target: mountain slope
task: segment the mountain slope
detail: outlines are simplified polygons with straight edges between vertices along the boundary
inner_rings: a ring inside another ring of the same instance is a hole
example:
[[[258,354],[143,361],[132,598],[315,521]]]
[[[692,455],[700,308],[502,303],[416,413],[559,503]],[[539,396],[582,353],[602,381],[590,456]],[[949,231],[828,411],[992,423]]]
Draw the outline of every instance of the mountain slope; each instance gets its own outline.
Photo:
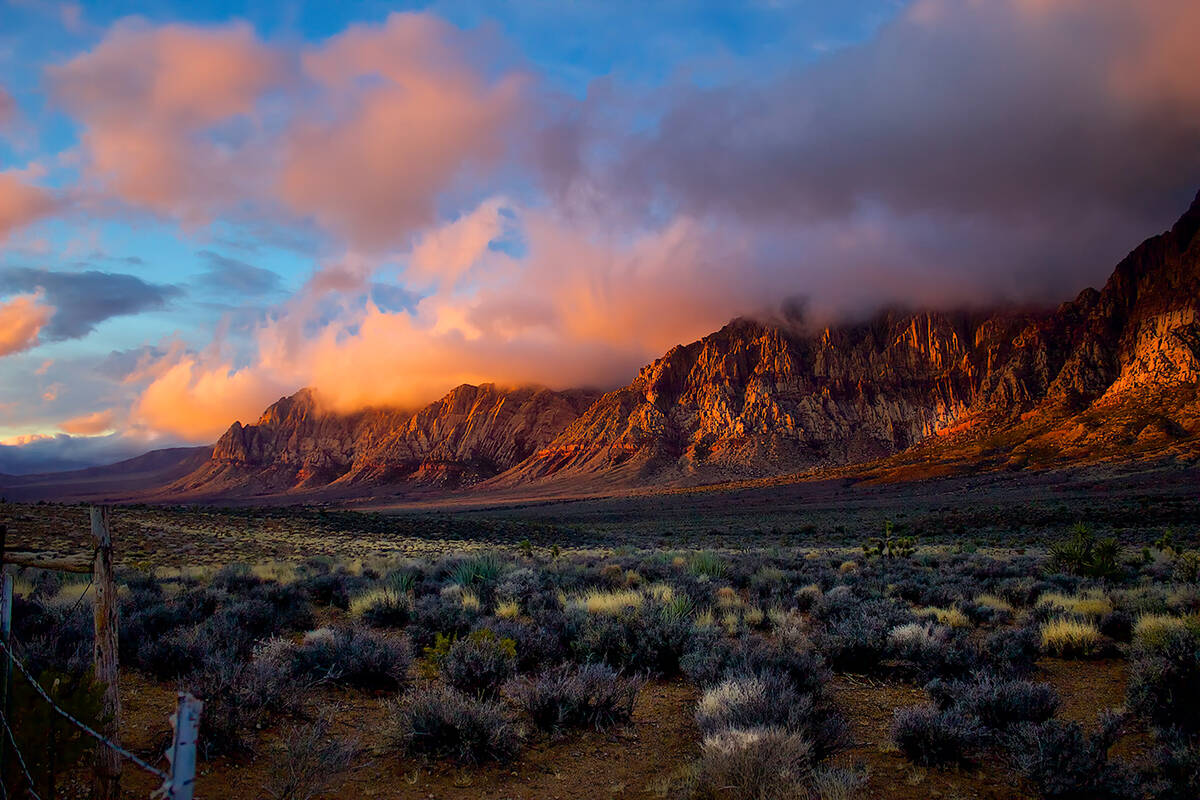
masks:
[[[326,492],[349,497],[382,486],[517,488],[538,484],[595,488],[697,483],[771,476],[853,464],[860,473],[884,475],[954,464],[964,468],[1033,466],[1160,453],[1193,452],[1200,433],[1197,387],[1200,371],[1200,195],[1174,228],[1141,244],[1119,264],[1102,290],[1088,289],[1055,310],[956,313],[884,311],[870,320],[813,331],[741,319],[696,342],[676,347],[643,369],[629,385],[598,397],[594,392],[463,385],[417,413],[375,408],[348,414],[327,413],[308,389],[276,402],[252,425],[233,424],[201,468],[168,486],[166,496],[233,497]]]
[[[605,483],[690,482],[771,475],[819,466],[856,464],[900,452],[922,441],[924,459],[935,441],[946,458],[982,457],[989,446],[992,460],[1016,466],[1057,447],[1066,448],[1069,459],[1084,460],[1166,448],[1200,435],[1196,390],[1200,372],[1200,195],[1172,230],[1148,240],[1123,259],[1101,292],[1090,288],[1052,312],[1028,314],[883,313],[870,322],[802,333],[741,319],[691,345],[678,347],[643,369],[630,385],[604,396],[548,446],[488,485],[511,486],[552,479],[599,479]]]
[[[69,471],[16,476],[0,474],[0,495],[12,500],[31,501],[69,497],[96,500],[130,497],[142,493],[149,487],[169,484],[205,466],[211,458],[212,446],[172,448],[157,450],[112,464]]]
[[[246,496],[326,489],[345,493],[363,487],[410,482],[446,486],[468,485],[502,472],[553,440],[596,396],[587,390],[556,392],[534,386],[508,390],[486,384],[458,386],[442,399],[413,414],[397,409],[369,409],[347,414],[324,411],[315,393],[308,388],[274,403],[253,426],[234,423],[214,446],[211,459],[196,471],[168,487],[167,493],[206,496]]]

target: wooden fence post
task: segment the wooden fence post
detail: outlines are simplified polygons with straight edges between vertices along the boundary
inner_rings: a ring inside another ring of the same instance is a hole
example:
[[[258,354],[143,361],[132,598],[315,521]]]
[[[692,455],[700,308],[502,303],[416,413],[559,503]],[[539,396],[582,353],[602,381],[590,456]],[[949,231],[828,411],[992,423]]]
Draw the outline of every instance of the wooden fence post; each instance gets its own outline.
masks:
[[[156,797],[162,797],[168,800],[193,800],[195,771],[197,761],[196,748],[199,736],[199,726],[203,703],[189,693],[178,693],[176,712],[171,716],[170,720],[173,730],[173,741],[167,756],[170,766],[170,776]]]
[[[10,719],[11,704],[9,700],[12,670],[11,649],[11,631],[13,592],[13,577],[3,568],[4,526],[0,525],[0,638],[4,645],[4,653],[3,664],[0,668],[0,709],[6,722]],[[6,750],[7,736],[0,736],[0,785],[6,778]]]
[[[115,744],[120,745],[120,728],[121,706],[119,694],[117,593],[113,570],[112,541],[110,526],[110,507],[93,505],[90,509],[91,533],[96,549],[93,568],[94,598],[94,661],[95,677],[104,687],[101,713],[104,720],[99,731]],[[118,800],[122,757],[110,747],[98,746],[96,750],[92,796],[98,800]]]

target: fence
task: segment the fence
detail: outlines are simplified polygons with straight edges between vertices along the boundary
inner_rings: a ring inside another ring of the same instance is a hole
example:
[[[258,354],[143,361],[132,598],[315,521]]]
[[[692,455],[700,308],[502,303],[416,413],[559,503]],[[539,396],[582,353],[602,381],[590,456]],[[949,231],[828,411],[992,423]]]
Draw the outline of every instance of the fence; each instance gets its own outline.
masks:
[[[165,800],[192,800],[199,724],[203,703],[186,692],[178,694],[176,711],[169,718],[173,733],[171,747],[165,755],[169,768],[162,771],[120,745],[120,716],[117,595],[113,566],[110,509],[102,505],[90,508],[91,534],[95,548],[92,556],[20,552],[6,552],[7,529],[0,524],[0,571],[5,564],[76,573],[90,573],[95,591],[93,606],[94,635],[93,660],[96,679],[103,687],[101,732],[78,720],[55,701],[17,655],[12,629],[13,576],[4,570],[0,587],[0,727],[0,792],[5,800],[9,792],[5,782],[8,748],[25,781],[27,793],[35,800],[40,800],[33,777],[10,724],[12,673],[14,665],[40,698],[52,711],[96,741],[92,795],[99,800],[117,800],[120,794],[120,779],[123,761],[127,761],[163,781],[151,796]]]

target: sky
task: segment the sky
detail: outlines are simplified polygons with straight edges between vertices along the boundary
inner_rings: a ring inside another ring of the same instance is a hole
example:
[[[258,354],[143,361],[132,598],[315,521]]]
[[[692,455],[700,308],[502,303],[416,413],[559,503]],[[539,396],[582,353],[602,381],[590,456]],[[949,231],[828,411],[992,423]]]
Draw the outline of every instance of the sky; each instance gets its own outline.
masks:
[[[742,315],[768,316],[801,306],[814,326],[894,307],[951,308],[1057,304],[1102,281],[1132,246],[1171,225],[1200,187],[1200,9],[1194,0],[772,0],[633,3],[620,0],[381,3],[0,0],[0,472],[27,472],[103,463],[158,447],[213,442],[233,421],[252,422],[274,399],[311,385],[334,411],[381,405],[417,408],[463,382],[610,388],[628,382],[641,365]]]

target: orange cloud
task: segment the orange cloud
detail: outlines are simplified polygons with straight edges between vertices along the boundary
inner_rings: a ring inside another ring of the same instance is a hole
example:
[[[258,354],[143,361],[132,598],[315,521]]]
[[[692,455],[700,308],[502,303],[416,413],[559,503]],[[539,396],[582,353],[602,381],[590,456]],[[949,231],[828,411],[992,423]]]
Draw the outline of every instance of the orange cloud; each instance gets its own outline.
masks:
[[[140,426],[154,431],[174,434],[192,441],[205,442],[214,441],[235,420],[246,422],[256,420],[267,405],[286,392],[276,385],[262,372],[249,369],[236,370],[227,362],[206,363],[201,356],[183,355],[174,363],[159,371],[157,376],[140,395],[132,411],[132,417]],[[288,387],[288,393],[297,387]]]
[[[0,304],[0,357],[6,356],[32,348],[37,344],[40,331],[49,321],[55,309],[42,303],[40,294],[15,295],[11,300]]]
[[[216,210],[253,195],[261,163],[250,147],[231,147],[213,134],[217,127],[250,117],[260,96],[283,78],[282,58],[259,41],[250,26],[240,23],[211,29],[172,24],[155,28],[138,21],[117,24],[95,49],[49,71],[56,96],[83,125],[82,139],[89,177],[126,202],[194,222],[208,221]]]
[[[103,433],[113,428],[115,417],[113,411],[107,410],[92,413],[61,422],[58,427],[68,434],[89,436]]]
[[[49,191],[26,182],[18,173],[11,171],[0,171],[0,241],[4,240],[9,233],[53,212],[57,205],[53,196]]]
[[[280,188],[282,199],[298,214],[315,218],[322,226],[364,246],[383,246],[404,240],[406,232],[434,221],[435,201],[466,169],[491,166],[504,151],[506,135],[521,106],[522,77],[511,74],[490,81],[472,64],[480,46],[478,34],[466,33],[431,15],[392,13],[383,26],[353,26],[304,58],[305,72],[323,89],[322,101],[310,114],[303,115],[286,134]]]

